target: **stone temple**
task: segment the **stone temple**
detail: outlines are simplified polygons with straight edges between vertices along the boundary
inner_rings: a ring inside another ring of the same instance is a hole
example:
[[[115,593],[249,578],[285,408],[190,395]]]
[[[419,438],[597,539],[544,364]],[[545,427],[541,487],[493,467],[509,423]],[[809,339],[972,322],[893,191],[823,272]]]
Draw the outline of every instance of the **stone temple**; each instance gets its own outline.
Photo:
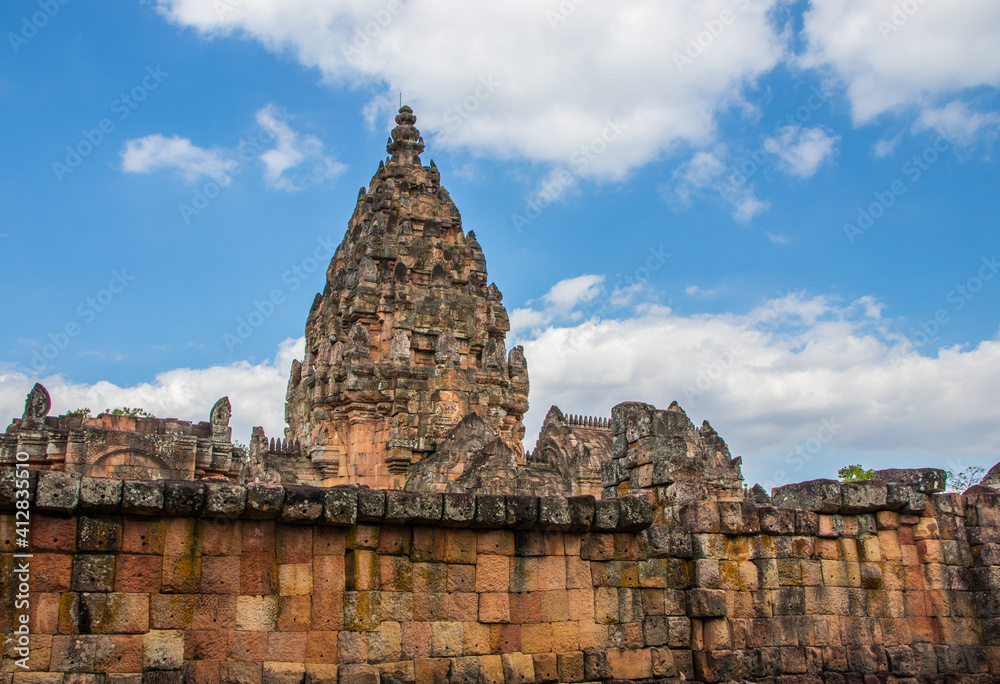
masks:
[[[257,426],[247,451],[232,442],[229,398],[219,398],[204,421],[102,414],[49,416],[50,396],[40,384],[29,390],[24,411],[0,436],[0,684],[550,684],[559,683],[986,684],[1000,681],[1000,464],[964,493],[947,493],[945,472],[937,469],[888,469],[860,483],[817,480],[765,490],[744,487],[740,460],[706,421],[697,427],[675,402],[663,410],[641,402],[620,403],[605,417],[568,415],[551,406],[532,452],[522,448],[529,390],[528,365],[521,347],[507,348],[508,317],[473,231],[466,231],[433,163],[422,166],[423,145],[412,110],[402,106],[380,167],[359,200],[306,320],[306,355],[292,364],[286,397],[286,434],[270,438]]]

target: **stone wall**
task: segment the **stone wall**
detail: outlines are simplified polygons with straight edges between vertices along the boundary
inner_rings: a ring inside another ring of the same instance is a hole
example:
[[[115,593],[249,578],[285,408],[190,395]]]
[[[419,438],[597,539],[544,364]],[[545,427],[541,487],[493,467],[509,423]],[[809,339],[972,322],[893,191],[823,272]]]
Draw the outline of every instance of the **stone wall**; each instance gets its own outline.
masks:
[[[997,616],[1000,610],[1000,495],[978,486],[963,495],[923,494],[915,485],[808,483],[775,495],[804,508],[779,508],[747,502],[689,502],[654,511],[644,496],[607,499],[448,494],[257,484],[244,487],[223,481],[122,481],[55,472],[31,473],[30,674],[17,667],[18,587],[11,582],[17,541],[12,470],[0,477],[1,624],[6,635],[0,682],[358,682],[586,682],[682,678],[708,682],[745,680],[783,684],[894,681],[991,682],[1000,669]]]

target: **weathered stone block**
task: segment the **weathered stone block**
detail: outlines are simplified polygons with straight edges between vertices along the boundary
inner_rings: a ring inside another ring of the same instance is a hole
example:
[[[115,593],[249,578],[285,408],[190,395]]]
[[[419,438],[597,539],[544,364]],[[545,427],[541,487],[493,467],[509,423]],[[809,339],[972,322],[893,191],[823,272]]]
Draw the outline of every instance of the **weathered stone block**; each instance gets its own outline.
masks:
[[[356,489],[347,487],[334,487],[325,491],[321,521],[328,524],[345,526],[355,524],[358,512],[358,494]]]
[[[205,481],[205,506],[202,513],[203,517],[214,517],[228,519],[236,519],[243,515],[246,508],[247,492],[245,487],[230,482],[216,481]]]
[[[504,680],[506,684],[534,684],[534,662],[531,655],[522,653],[505,653],[500,656],[503,666]]]
[[[500,495],[492,495],[480,494],[476,496],[476,502],[475,527],[490,529],[504,527],[506,523],[506,500],[504,496]]]
[[[35,490],[34,506],[37,510],[70,513],[75,511],[79,502],[80,486],[80,475],[73,473],[58,471],[44,471],[39,473]]]
[[[153,630],[143,635],[143,668],[147,670],[179,670],[183,664],[184,656],[184,643],[183,632],[179,630]]]
[[[584,652],[584,679],[588,681],[599,681],[611,679],[611,674],[608,659],[607,651],[603,650],[588,650]]]
[[[259,483],[246,485],[246,498],[245,516],[251,519],[266,520],[278,518],[281,513],[285,495],[285,490],[284,486]]]
[[[135,515],[156,515],[162,513],[164,504],[163,481],[159,480],[148,481],[142,480],[125,480],[123,484],[122,504],[121,509],[123,513]]]
[[[621,512],[619,499],[616,498],[612,499],[601,499],[595,501],[594,517],[591,529],[596,532],[613,532],[618,529]]]
[[[73,557],[72,590],[86,592],[111,592],[114,588],[114,578],[115,556],[110,554],[78,554]]]
[[[440,522],[443,512],[443,500],[441,494],[417,493],[395,490],[387,490],[386,495],[386,511],[385,522],[392,524],[428,524]]]
[[[919,492],[926,494],[931,494],[945,491],[947,474],[944,470],[933,468],[914,468],[910,469],[884,469],[875,471],[873,480],[891,483],[904,484],[913,487]]]
[[[303,485],[286,485],[285,490],[285,495],[279,518],[280,522],[293,523],[312,523],[317,521],[322,517],[327,489]]]
[[[385,516],[386,508],[386,494],[384,490],[375,490],[362,487],[357,489],[357,499],[358,503],[357,518],[357,522],[381,522]]]
[[[176,480],[168,480],[163,483],[164,502],[163,514],[168,516],[185,517],[199,516],[204,506],[205,494],[205,483],[198,481]]]
[[[617,530],[624,532],[637,532],[647,528],[653,523],[653,511],[648,499],[643,496],[627,496],[618,499],[620,511]]]
[[[514,495],[505,497],[506,513],[505,527],[512,529],[532,529],[538,522],[539,501],[538,497]]]
[[[570,523],[567,530],[574,532],[585,532],[590,530],[593,522],[595,506],[595,497],[588,495],[583,496],[578,496],[568,497],[566,501],[569,507]]]
[[[568,530],[572,525],[570,503],[566,497],[543,497],[538,500],[538,527],[545,530]]]
[[[451,493],[445,493],[443,496],[442,525],[456,527],[468,527],[474,523],[476,510],[476,498],[473,494]]]
[[[123,481],[115,478],[98,478],[85,476],[81,478],[79,503],[78,510],[82,513],[114,513],[120,510],[122,495]]]
[[[726,592],[721,590],[701,589],[692,589],[687,592],[687,612],[690,617],[723,617],[727,616]]]
[[[771,493],[773,504],[777,507],[800,509],[821,513],[835,513],[839,511],[842,503],[840,483],[834,480],[821,479],[787,485],[773,489]]]
[[[842,500],[840,512],[846,515],[879,511],[885,508],[887,504],[887,487],[885,483],[877,480],[849,482],[841,483],[841,494]]]

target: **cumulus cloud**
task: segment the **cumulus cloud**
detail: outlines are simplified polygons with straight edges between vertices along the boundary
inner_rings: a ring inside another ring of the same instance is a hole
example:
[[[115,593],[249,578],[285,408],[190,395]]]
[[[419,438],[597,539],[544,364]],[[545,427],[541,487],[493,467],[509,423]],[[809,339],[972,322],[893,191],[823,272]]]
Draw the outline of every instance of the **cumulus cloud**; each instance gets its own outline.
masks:
[[[272,103],[256,111],[255,118],[260,128],[255,137],[257,144],[274,144],[259,155],[264,166],[263,179],[269,188],[287,191],[296,191],[310,185],[326,183],[335,178],[347,168],[325,152],[323,142],[315,136],[301,134],[292,129],[287,120],[287,114]],[[175,169],[186,181],[194,183],[203,177],[211,177],[224,186],[232,182],[231,173],[238,163],[253,159],[243,139],[233,149],[221,148],[206,149],[194,145],[190,139],[174,136],[169,138],[159,133],[140,138],[128,140],[121,153],[121,169],[129,173],[147,173],[162,169]]]
[[[993,0],[953,0],[946,2],[883,0],[811,0],[810,8],[803,15],[803,33],[807,46],[801,64],[827,71],[846,88],[855,121],[863,124],[886,112],[911,107],[933,106],[942,99],[972,88],[1000,85],[1000,43],[995,39],[1000,23],[1000,5]]]
[[[834,154],[840,136],[832,135],[821,127],[802,128],[798,126],[786,126],[779,131],[777,136],[767,138],[764,143],[765,149],[777,156],[782,170],[791,175],[803,178],[808,178],[814,175],[820,165]]]
[[[225,173],[226,167],[233,155],[228,151],[216,149],[206,149],[194,145],[190,139],[175,136],[168,138],[158,133],[127,141],[121,155],[122,160],[121,164],[122,170],[131,173],[147,173],[163,169],[175,169],[187,182],[195,182],[203,177],[220,178],[225,185],[230,181]]]
[[[914,124],[914,131],[934,130],[952,142],[963,145],[972,145],[987,131],[994,136],[1000,127],[1000,115],[994,112],[986,113],[974,111],[966,102],[955,101],[941,107],[935,107],[924,110]]]
[[[699,151],[693,154],[691,158],[680,164],[673,172],[671,182],[661,187],[661,193],[666,194],[668,201],[676,198],[676,204],[681,207],[688,207],[696,197],[703,197],[710,194],[717,194],[732,206],[732,217],[739,223],[748,223],[757,215],[769,209],[770,203],[756,197],[754,185],[743,176],[727,166],[724,160],[728,157],[728,152],[724,146],[718,145],[711,151]]]
[[[882,319],[882,304],[870,296],[848,303],[797,293],[784,293],[747,313],[680,315],[666,307],[647,304],[617,318],[590,318],[517,332],[517,343],[524,344],[532,380],[531,410],[525,420],[530,445],[550,404],[575,413],[608,415],[612,406],[628,399],[648,402],[663,408],[676,399],[696,422],[708,418],[743,461],[747,479],[773,485],[835,474],[836,468],[863,457],[868,467],[900,466],[900,459],[944,466],[956,460],[988,467],[999,460],[1000,414],[991,398],[1000,379],[1000,336],[971,348],[942,348],[892,331],[899,323]],[[808,448],[824,424],[837,426],[833,438],[822,442],[819,456]]]
[[[264,179],[268,186],[277,189],[292,191],[300,189],[306,185],[322,183],[333,179],[347,167],[325,155],[322,141],[314,135],[301,135],[293,130],[283,119],[279,118],[277,109],[272,103],[256,112],[256,119],[259,125],[272,131],[276,137],[275,146],[261,154],[261,159],[265,165]],[[296,174],[292,172],[302,166],[301,172]]]
[[[41,382],[48,390],[52,399],[52,416],[80,408],[89,407],[95,415],[105,409],[125,406],[142,408],[159,417],[173,417],[196,422],[206,420],[215,401],[222,396],[228,396],[233,407],[232,422],[234,438],[248,445],[253,426],[263,426],[268,436],[283,437],[284,419],[284,397],[292,359],[303,357],[305,340],[301,337],[297,339],[289,338],[280,344],[274,358],[257,364],[242,361],[228,365],[199,369],[175,369],[158,374],[154,381],[122,387],[103,380],[94,384],[76,383],[57,375],[40,378],[30,377],[18,371],[0,369],[0,421],[22,416],[26,396],[35,381]]]
[[[742,89],[778,64],[785,55],[786,35],[772,13],[781,0],[706,0],[665,3],[620,3],[609,0],[557,4],[518,0],[502,3],[459,3],[425,0],[378,6],[345,0],[244,0],[239,3],[207,3],[202,0],[158,0],[159,10],[171,21],[209,35],[237,35],[254,39],[272,51],[292,54],[303,65],[317,68],[329,83],[369,86],[375,93],[367,110],[373,120],[387,121],[400,90],[415,109],[424,135],[443,134],[438,144],[472,149],[499,158],[518,157],[565,166],[582,177],[617,177],[655,158],[678,142],[704,143],[713,137],[717,111],[742,102]],[[688,66],[678,69],[674,58],[706,29],[706,23],[721,28]],[[723,12],[731,12],[734,20],[724,25],[718,21]]]
[[[515,309],[510,313],[511,330],[533,329],[547,324],[560,317],[568,317],[576,320],[581,316],[575,309],[579,306],[594,301],[603,291],[602,284],[606,278],[602,275],[585,274],[577,277],[560,281],[551,287],[549,291],[540,298],[538,303],[542,305],[538,309],[529,307]],[[616,295],[624,296],[616,290]],[[529,306],[536,302],[528,301]]]

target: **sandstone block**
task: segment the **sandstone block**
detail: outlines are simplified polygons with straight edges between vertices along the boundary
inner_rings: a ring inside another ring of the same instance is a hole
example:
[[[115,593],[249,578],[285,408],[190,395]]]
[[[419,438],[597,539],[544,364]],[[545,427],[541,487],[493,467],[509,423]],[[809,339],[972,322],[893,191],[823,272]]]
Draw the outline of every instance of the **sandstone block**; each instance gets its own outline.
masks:
[[[285,495],[285,488],[280,485],[256,483],[246,485],[246,495],[245,516],[251,519],[270,520],[277,519],[281,512]]]
[[[464,629],[461,622],[431,622],[431,657],[448,657],[461,655],[464,638]]]
[[[184,643],[183,632],[179,630],[153,630],[143,635],[143,668],[147,670],[178,670],[184,662]]]
[[[126,514],[139,515],[155,515],[161,513],[164,505],[163,486],[163,480],[125,480],[123,484],[121,511]]]
[[[621,515],[620,502],[616,497],[612,499],[601,499],[595,501],[594,515],[591,529],[596,532],[613,532],[618,529]]]
[[[557,662],[557,656],[552,652],[547,654],[539,654],[533,655],[534,671],[534,678],[536,683],[550,683],[559,681]]]
[[[724,617],[728,614],[724,591],[707,589],[692,589],[687,592],[687,612],[690,617]]]
[[[358,506],[357,511],[357,522],[381,522],[385,516],[386,508],[386,493],[382,490],[358,488],[357,493]]]
[[[505,684],[534,684],[534,661],[531,655],[522,653],[506,653],[501,656]]]
[[[90,635],[57,635],[52,637],[49,669],[54,672],[93,672],[96,658],[96,650],[99,637]]]
[[[802,509],[819,513],[837,513],[842,504],[840,483],[834,480],[821,479],[787,485],[773,489],[771,493],[773,503],[775,507]]]
[[[509,595],[504,591],[503,593],[483,593],[479,594],[478,618],[481,623],[505,623],[509,622],[511,617]]]
[[[215,517],[232,520],[242,516],[246,508],[247,495],[246,488],[231,482],[217,481],[205,481],[205,506],[202,512],[203,517]]]
[[[890,469],[876,470],[872,479],[878,481],[908,485],[925,494],[931,494],[945,491],[947,474],[944,470],[932,468],[915,468],[911,469]]]
[[[198,481],[176,480],[168,480],[163,483],[164,504],[163,509],[164,515],[179,517],[199,516],[204,506],[205,496],[205,483]]]
[[[476,495],[460,493],[445,493],[443,496],[442,525],[457,527],[466,527],[471,525],[475,522],[476,504]]]
[[[323,508],[321,519],[324,523],[344,526],[356,524],[358,510],[358,490],[347,487],[334,487],[326,490],[324,497]]]
[[[304,485],[288,485],[284,487],[285,494],[279,517],[280,522],[301,524],[317,522],[322,517],[327,490],[323,488]]]
[[[123,487],[123,481],[115,478],[99,478],[83,476],[80,482],[80,493],[78,509],[81,513],[115,513],[120,510]]]
[[[39,473],[35,490],[34,508],[37,510],[70,513],[76,510],[79,500],[81,481],[79,474],[61,471],[44,471]]]
[[[580,651],[573,651],[575,652],[561,653],[557,655],[557,667],[558,681],[565,682],[580,682],[584,680],[584,654]]]

